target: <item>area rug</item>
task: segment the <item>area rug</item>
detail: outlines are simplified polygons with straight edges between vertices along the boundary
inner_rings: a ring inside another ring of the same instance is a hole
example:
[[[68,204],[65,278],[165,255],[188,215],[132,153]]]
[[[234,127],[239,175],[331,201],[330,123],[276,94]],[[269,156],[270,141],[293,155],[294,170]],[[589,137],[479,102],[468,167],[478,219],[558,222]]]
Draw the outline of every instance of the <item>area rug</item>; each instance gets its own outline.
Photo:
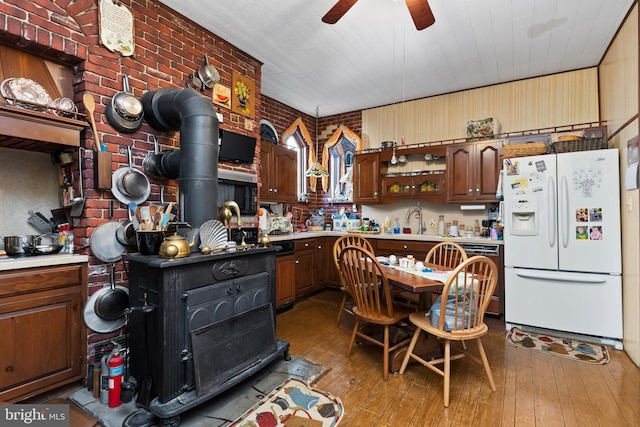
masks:
[[[609,362],[609,354],[607,348],[604,346],[573,339],[554,337],[549,335],[530,332],[525,332],[517,328],[512,327],[507,336],[507,341],[517,346],[539,351],[558,356],[580,361],[596,364],[604,364]]]
[[[343,414],[343,405],[339,398],[333,396],[329,393],[310,388],[305,382],[294,378],[289,378],[229,426],[231,427],[273,427],[277,426],[294,427],[324,427],[337,426],[342,418]]]

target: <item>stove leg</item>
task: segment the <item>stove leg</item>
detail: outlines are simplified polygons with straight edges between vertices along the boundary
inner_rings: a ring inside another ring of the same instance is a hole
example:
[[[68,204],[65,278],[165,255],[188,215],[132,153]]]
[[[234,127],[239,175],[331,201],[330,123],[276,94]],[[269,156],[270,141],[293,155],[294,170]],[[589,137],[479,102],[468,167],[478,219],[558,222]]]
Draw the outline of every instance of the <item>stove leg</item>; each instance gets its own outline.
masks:
[[[179,423],[180,419],[180,416],[176,416],[169,418],[165,419],[161,419],[161,426],[164,427],[177,427]]]
[[[283,355],[283,359],[286,361],[290,361],[291,359],[288,348],[286,348],[288,349],[284,351]]]
[[[135,411],[124,419],[122,427],[150,427],[156,425],[157,417],[149,411],[143,408],[139,409],[140,410]]]

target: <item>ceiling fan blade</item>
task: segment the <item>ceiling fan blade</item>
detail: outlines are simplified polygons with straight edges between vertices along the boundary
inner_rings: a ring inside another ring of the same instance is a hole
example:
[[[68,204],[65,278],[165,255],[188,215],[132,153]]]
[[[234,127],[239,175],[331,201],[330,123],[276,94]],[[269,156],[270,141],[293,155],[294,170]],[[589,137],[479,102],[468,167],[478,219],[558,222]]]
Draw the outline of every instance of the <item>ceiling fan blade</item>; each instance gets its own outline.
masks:
[[[411,15],[417,30],[421,30],[427,28],[435,23],[435,18],[432,12],[427,0],[405,0],[407,6]]]
[[[322,21],[329,24],[335,24],[358,0],[338,0],[338,2],[322,17]]]

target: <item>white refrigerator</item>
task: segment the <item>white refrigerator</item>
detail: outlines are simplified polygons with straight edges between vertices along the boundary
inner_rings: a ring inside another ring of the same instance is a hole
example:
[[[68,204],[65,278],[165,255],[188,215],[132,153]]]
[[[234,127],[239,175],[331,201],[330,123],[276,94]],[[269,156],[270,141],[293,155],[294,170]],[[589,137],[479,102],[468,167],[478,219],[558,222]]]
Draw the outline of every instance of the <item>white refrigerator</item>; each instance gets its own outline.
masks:
[[[603,341],[613,339],[616,346],[621,347],[622,331],[621,236],[620,222],[619,163],[617,148],[506,159],[503,165],[503,188],[504,200],[503,213],[505,264],[505,319],[508,324],[529,326],[597,337]]]

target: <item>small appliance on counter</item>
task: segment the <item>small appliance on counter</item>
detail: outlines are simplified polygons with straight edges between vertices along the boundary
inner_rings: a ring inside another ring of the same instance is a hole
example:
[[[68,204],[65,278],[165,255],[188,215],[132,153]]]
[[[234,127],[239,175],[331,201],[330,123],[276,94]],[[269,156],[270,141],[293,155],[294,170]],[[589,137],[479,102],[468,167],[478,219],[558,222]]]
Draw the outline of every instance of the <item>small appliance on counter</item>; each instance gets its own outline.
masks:
[[[269,218],[267,225],[267,234],[273,235],[290,234],[292,228],[290,219],[286,217],[277,216]]]

